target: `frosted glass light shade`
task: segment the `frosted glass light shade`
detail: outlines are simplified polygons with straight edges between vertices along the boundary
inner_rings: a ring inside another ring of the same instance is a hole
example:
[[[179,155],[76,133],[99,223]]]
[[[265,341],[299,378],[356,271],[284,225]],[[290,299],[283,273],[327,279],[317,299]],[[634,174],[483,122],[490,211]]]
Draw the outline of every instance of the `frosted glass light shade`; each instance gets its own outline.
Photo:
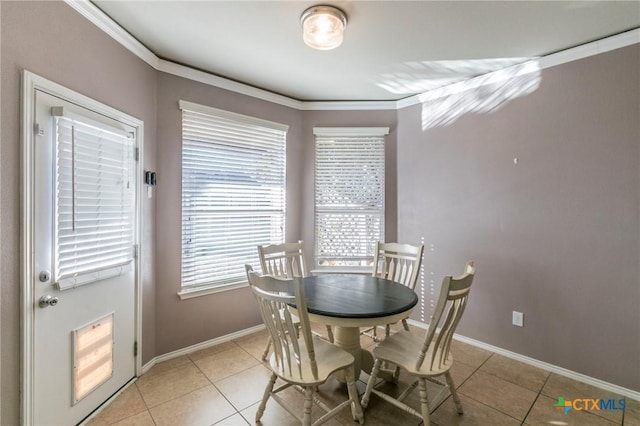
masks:
[[[323,50],[328,50],[336,48],[342,43],[344,30],[346,28],[347,20],[345,14],[339,9],[329,6],[313,6],[302,13],[301,18],[301,22],[303,29],[303,39],[306,44],[314,49]]]

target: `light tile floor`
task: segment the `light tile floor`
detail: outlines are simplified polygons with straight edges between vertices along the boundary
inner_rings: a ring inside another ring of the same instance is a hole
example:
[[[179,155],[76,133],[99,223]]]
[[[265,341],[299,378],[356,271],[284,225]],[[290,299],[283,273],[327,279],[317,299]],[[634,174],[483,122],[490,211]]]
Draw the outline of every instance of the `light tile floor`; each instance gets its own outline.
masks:
[[[245,337],[157,364],[124,391],[97,415],[87,422],[88,426],[114,425],[165,426],[212,425],[227,425],[240,426],[254,423],[255,414],[270,374],[267,364],[259,360],[267,338],[265,330]],[[560,395],[567,400],[582,398],[613,398],[617,400],[620,396],[528,365],[470,345],[455,341],[453,345],[454,364],[452,374],[463,404],[464,414],[458,415],[450,396],[432,413],[432,423],[439,426],[456,425],[496,426],[501,425],[615,425],[640,426],[640,402],[626,399],[626,410],[570,411],[566,415],[553,406]],[[420,420],[372,395],[371,401],[365,412],[365,425],[422,425]],[[295,419],[277,404],[269,400],[261,424],[283,426],[296,424]],[[343,400],[347,397],[344,386],[332,380],[319,387],[321,398],[330,403]],[[348,409],[325,424],[330,425],[355,425]],[[302,408],[302,395],[293,389],[283,392],[285,397],[293,406]],[[363,373],[358,384],[359,393],[364,392],[368,376]],[[418,393],[414,392],[407,400],[419,411]],[[364,348],[376,344],[364,335],[361,340]],[[396,384],[383,384],[384,391],[396,392]],[[410,380],[401,374],[400,386]],[[414,327],[415,332],[424,333]]]

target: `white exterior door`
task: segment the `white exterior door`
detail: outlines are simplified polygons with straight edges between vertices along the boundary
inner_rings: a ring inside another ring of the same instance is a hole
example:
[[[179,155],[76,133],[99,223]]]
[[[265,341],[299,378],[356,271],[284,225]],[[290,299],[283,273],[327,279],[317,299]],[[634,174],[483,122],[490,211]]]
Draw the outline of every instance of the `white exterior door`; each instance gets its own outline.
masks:
[[[33,304],[32,361],[32,420],[35,425],[76,425],[136,375],[136,279],[137,261],[136,220],[137,214],[136,129],[43,92],[36,89],[33,158],[33,207],[30,219],[33,229],[32,246],[33,259],[32,284]]]

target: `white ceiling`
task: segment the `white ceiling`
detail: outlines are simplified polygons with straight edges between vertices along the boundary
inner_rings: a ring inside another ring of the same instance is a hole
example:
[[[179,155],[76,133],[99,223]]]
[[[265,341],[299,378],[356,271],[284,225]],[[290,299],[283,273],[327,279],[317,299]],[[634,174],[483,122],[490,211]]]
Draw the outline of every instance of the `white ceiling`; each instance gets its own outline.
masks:
[[[93,3],[160,58],[302,101],[375,101],[398,100],[447,84],[640,27],[640,1],[507,1],[497,2],[475,1],[198,1],[114,1],[94,0]],[[316,4],[329,4],[341,8],[349,18],[343,44],[334,51],[318,51],[307,47],[302,40],[299,18],[304,9]]]

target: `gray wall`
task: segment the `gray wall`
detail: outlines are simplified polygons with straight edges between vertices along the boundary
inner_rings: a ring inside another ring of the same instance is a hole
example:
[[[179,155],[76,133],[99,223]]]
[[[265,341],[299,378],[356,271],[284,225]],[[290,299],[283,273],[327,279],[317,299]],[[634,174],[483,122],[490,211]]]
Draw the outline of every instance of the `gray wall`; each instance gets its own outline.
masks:
[[[19,271],[20,249],[20,72],[25,69],[123,111],[144,121],[145,150],[143,159],[145,168],[155,169],[156,91],[156,71],[147,65],[62,2],[19,2],[1,1],[1,79],[2,95],[0,110],[2,122],[0,154],[1,164],[0,193],[1,313],[0,335],[1,347],[1,425],[19,425],[20,359],[20,275]],[[148,361],[155,355],[154,340],[154,262],[154,199],[146,199],[142,209],[143,221],[143,242],[145,249],[141,263],[145,279],[143,283],[143,360]]]
[[[299,160],[302,152],[302,142],[300,124],[300,111],[230,92],[164,73],[158,73],[158,104],[157,108],[158,128],[158,171],[156,233],[157,244],[156,347],[158,355],[169,352],[253,326],[262,323],[248,287],[181,301],[176,294],[180,291],[181,227],[181,149],[182,143],[181,112],[177,106],[180,99],[276,122],[290,126],[287,135],[287,167],[286,174],[287,196],[286,239],[291,240],[300,239],[299,202],[302,189],[301,183],[302,165]]]
[[[459,273],[467,258],[477,261],[477,276],[465,316],[458,331],[462,335],[637,391],[640,387],[639,191],[640,187],[640,44],[542,70],[540,88],[527,96],[512,100],[491,113],[467,114],[451,125],[422,130],[420,105],[399,110],[398,143],[398,239],[425,238],[425,312],[414,311],[414,318],[428,317],[443,275]],[[511,326],[511,311],[524,312],[524,328]]]

